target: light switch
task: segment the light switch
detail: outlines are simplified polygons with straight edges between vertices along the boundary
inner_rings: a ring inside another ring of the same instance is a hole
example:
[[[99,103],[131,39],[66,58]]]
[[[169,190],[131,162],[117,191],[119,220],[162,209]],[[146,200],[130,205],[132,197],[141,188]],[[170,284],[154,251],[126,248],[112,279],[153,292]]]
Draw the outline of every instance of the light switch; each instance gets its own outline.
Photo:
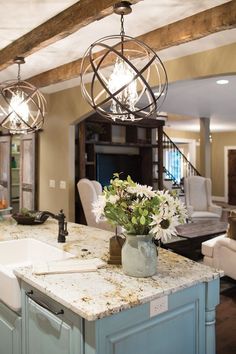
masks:
[[[152,317],[167,311],[168,309],[168,296],[163,296],[163,297],[155,299],[155,300],[150,301],[150,317]]]
[[[49,180],[49,187],[51,188],[55,188],[55,180]]]
[[[60,181],[60,189],[66,189],[66,181]]]

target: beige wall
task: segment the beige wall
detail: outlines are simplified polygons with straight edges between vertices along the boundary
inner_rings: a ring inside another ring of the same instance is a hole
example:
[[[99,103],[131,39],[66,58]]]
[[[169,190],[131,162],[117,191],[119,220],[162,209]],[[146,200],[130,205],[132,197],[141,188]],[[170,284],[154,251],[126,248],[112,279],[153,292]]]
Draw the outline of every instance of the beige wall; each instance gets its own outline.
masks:
[[[79,87],[60,92],[50,95],[48,108],[49,110],[45,122],[43,132],[40,133],[39,146],[40,146],[39,153],[39,210],[48,210],[57,213],[62,207],[69,220],[73,220],[74,216],[74,204],[73,200],[74,196],[74,177],[73,170],[74,166],[73,151],[75,139],[71,128],[71,124],[80,119],[91,109],[85,103],[81,96]],[[55,189],[49,187],[49,180],[53,179],[57,184]],[[60,181],[66,181],[66,189],[60,189],[59,186]]]
[[[192,55],[187,56],[174,60],[167,61],[165,65],[168,75],[169,82],[190,79],[194,78],[207,77],[215,75],[230,73],[236,73],[236,61],[231,58],[236,58],[236,43],[224,46],[219,48],[210,50]]]
[[[44,130],[40,134],[39,174],[39,209],[44,210],[49,210],[53,212],[58,212],[60,208],[63,208],[69,220],[73,220],[74,196],[73,151],[74,137],[70,135],[71,124],[85,115],[90,111],[89,107],[81,96],[79,87],[55,93],[50,95],[48,110],[48,114],[45,120]],[[169,61],[165,64],[170,82],[172,81],[222,73],[236,72],[236,61],[231,59],[236,57],[236,45],[226,46],[220,49],[205,52],[175,60]],[[222,181],[221,177],[214,185],[214,193],[218,195],[222,195]],[[178,132],[178,137],[186,137],[195,136],[194,133]],[[56,189],[49,188],[49,179],[54,179],[56,183]],[[65,190],[59,189],[59,181],[65,181],[67,185]],[[219,169],[219,165],[215,162],[212,169],[215,176],[214,168]],[[217,145],[217,151],[222,149]]]
[[[182,131],[169,128],[166,126],[165,125],[164,130],[169,137],[176,138],[191,139],[195,139],[197,141],[199,138],[199,134],[198,132],[194,132]]]

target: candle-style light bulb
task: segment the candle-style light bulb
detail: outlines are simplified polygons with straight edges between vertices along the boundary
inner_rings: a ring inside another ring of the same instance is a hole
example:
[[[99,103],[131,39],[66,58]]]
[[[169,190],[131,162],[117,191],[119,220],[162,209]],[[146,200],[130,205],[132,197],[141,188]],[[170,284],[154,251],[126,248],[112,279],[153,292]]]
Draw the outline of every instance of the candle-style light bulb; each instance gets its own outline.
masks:
[[[23,128],[24,122],[28,123],[29,117],[29,109],[28,104],[24,101],[24,97],[22,92],[15,92],[17,93],[13,95],[11,99],[8,111],[9,112],[9,116],[11,123],[12,132],[14,132],[14,129],[19,129],[19,127]]]
[[[136,80],[133,80],[135,73],[122,59],[118,59],[115,64],[113,71],[109,79],[108,83],[108,87],[110,92],[114,93],[123,87],[125,87],[122,91],[115,96],[120,103],[132,111],[134,111],[136,103],[138,99],[137,86]],[[123,113],[121,105],[119,104],[113,98],[111,105],[111,111],[116,114],[119,119],[125,120],[126,116],[119,115]]]

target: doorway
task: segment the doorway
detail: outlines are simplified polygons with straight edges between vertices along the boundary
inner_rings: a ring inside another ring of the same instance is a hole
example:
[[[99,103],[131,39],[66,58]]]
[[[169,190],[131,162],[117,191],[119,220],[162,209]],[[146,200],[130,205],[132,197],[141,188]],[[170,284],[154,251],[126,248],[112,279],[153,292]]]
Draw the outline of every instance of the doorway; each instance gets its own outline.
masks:
[[[231,205],[236,205],[236,149],[229,149],[228,152],[228,203]]]
[[[13,212],[17,212],[22,208],[26,208],[30,210],[35,210],[37,201],[36,189],[37,185],[36,180],[37,175],[36,172],[36,163],[37,133],[17,136],[4,135],[0,136],[0,184],[4,189],[4,194],[6,195],[7,205],[13,207]]]

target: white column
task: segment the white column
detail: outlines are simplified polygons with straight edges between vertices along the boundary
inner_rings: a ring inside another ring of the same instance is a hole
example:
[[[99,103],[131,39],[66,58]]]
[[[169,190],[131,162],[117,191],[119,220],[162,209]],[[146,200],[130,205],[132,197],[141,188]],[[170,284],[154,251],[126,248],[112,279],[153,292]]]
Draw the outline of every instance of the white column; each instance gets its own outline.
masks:
[[[210,134],[210,118],[200,118],[200,171],[202,175],[206,177],[211,178],[211,155]]]

